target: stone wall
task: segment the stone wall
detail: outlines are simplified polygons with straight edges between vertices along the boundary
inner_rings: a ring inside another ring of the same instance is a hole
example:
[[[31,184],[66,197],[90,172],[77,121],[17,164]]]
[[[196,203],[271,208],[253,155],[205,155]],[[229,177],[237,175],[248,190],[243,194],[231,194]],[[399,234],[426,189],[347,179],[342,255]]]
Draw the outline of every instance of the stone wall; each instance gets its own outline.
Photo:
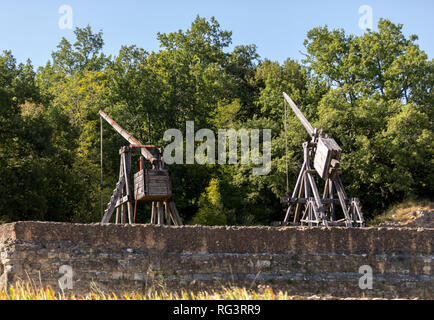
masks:
[[[36,285],[49,285],[59,291],[60,267],[66,265],[71,267],[73,289],[67,292],[86,293],[93,289],[118,292],[131,291],[141,292],[153,287],[177,290],[181,288],[197,290],[204,288],[220,288],[224,285],[233,285],[255,288],[259,283],[287,291],[291,294],[330,294],[334,296],[418,297],[433,299],[434,278],[432,274],[434,229],[390,228],[350,228],[264,227],[209,227],[193,226],[173,227],[149,225],[80,224],[37,222],[17,222],[0,225],[0,282],[4,287],[19,281],[30,281]],[[359,267],[369,265],[373,271],[373,288],[362,290],[359,286]]]

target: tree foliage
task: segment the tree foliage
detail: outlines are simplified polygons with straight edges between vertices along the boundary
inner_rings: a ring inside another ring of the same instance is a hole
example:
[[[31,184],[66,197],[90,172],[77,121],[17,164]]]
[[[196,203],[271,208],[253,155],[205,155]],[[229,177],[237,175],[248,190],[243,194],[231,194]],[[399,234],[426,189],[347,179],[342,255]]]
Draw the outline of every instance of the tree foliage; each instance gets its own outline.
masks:
[[[184,222],[215,225],[234,224],[265,224],[282,219],[282,208],[278,199],[286,193],[285,144],[288,140],[289,188],[293,187],[302,163],[302,144],[309,137],[296,117],[289,110],[285,137],[282,91],[287,92],[314,126],[321,128],[335,139],[343,149],[342,163],[344,184],[349,194],[360,197],[365,215],[372,217],[391,204],[408,196],[433,197],[434,155],[433,107],[434,65],[417,43],[417,36],[404,37],[401,25],[382,18],[376,31],[368,31],[361,36],[347,35],[344,30],[331,30],[326,26],[314,28],[307,33],[305,59],[300,63],[289,58],[282,63],[260,59],[254,44],[230,47],[232,43],[232,32],[222,29],[216,18],[206,19],[198,16],[187,30],[157,34],[161,49],[155,53],[133,46],[122,46],[114,58],[103,53],[103,32],[94,33],[90,26],[75,29],[75,42],[62,39],[46,65],[35,71],[29,60],[26,64],[17,64],[11,52],[7,50],[0,55],[0,221],[30,220],[77,221],[84,222],[99,221],[101,217],[99,170],[99,125],[98,110],[102,108],[143,143],[164,146],[163,135],[167,129],[176,128],[184,132],[186,121],[194,121],[196,130],[209,127],[217,134],[218,129],[272,129],[272,170],[267,176],[252,176],[252,164],[222,165],[174,165],[170,167],[175,200]],[[104,129],[104,177],[103,202],[107,203],[117,179],[119,160],[118,150],[126,141],[105,124]],[[138,221],[145,222],[147,216],[138,214]]]

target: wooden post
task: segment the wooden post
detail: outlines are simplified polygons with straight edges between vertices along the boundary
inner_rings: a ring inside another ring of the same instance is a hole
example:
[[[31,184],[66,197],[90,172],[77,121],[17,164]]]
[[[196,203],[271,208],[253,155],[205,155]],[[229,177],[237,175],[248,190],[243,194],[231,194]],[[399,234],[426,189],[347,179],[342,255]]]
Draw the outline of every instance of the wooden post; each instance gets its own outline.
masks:
[[[152,202],[151,213],[151,222],[149,223],[154,224],[156,223],[156,203],[154,202]]]
[[[124,175],[126,183],[125,188],[125,194],[123,195],[126,195],[128,199],[127,204],[128,221],[131,225],[133,222],[133,210],[131,201],[130,180],[129,173],[130,175],[131,161],[131,154],[129,150],[129,148],[124,147],[123,151],[121,156],[123,160],[123,165]]]
[[[158,223],[159,225],[163,225],[164,223],[164,218],[163,205],[161,201],[158,201],[157,203],[158,219]]]
[[[120,212],[119,208],[120,207],[116,208],[116,213],[115,222],[117,225],[120,221]]]
[[[299,217],[301,210],[301,204],[302,203],[298,202],[297,203],[294,215],[294,221],[295,223],[299,221]],[[298,195],[298,199],[300,199],[305,191],[305,175],[303,174],[301,182],[301,184]]]
[[[181,217],[180,219],[179,213],[173,200],[170,200],[169,203],[169,205],[176,222],[176,225],[180,226],[184,225],[182,223]]]
[[[166,222],[167,225],[171,225],[171,219],[169,210],[167,201],[164,201],[164,210],[165,214]]]
[[[336,221],[335,212],[335,205],[333,201],[334,199],[334,189],[332,180],[328,179],[329,183],[328,182],[329,192],[329,198],[332,200],[330,206],[330,217],[331,221]]]
[[[126,217],[123,203],[121,206],[120,204],[121,220],[121,224],[125,224],[126,222]]]
[[[339,199],[344,215],[345,219],[345,223],[347,227],[352,227],[352,224],[349,215],[349,211],[346,205],[346,199],[345,194],[341,187],[339,175],[333,180]]]
[[[296,185],[292,194],[292,198],[295,198],[302,182],[303,178],[304,171],[305,169],[306,163],[304,162],[301,169],[297,179]],[[291,211],[292,205],[290,205],[286,213],[284,221],[285,223],[288,222],[289,218],[289,215]]]

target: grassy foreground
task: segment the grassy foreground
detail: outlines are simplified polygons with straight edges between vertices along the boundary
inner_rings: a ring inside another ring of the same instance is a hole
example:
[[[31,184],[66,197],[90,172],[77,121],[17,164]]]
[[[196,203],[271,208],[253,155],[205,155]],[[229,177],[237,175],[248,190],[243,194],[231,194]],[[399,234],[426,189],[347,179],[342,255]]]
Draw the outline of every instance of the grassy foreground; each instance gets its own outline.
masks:
[[[244,288],[223,288],[218,291],[208,291],[194,292],[186,290],[179,292],[170,292],[163,290],[148,289],[146,293],[126,293],[119,296],[114,293],[105,293],[101,291],[90,292],[85,295],[73,295],[57,293],[50,287],[44,288],[35,288],[29,284],[18,284],[5,291],[0,291],[0,300],[293,300],[308,299],[305,297],[295,296],[291,296],[282,291],[274,292],[272,288],[266,286],[257,291],[252,290],[248,290]],[[314,296],[309,298],[313,299],[321,297]]]

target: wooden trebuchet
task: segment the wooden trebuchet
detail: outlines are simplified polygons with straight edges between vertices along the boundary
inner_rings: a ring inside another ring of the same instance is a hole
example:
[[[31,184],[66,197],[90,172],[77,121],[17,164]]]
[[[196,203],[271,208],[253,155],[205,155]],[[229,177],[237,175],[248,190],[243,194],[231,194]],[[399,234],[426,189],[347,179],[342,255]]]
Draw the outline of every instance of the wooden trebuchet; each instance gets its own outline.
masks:
[[[339,167],[342,150],[335,140],[321,133],[311,125],[288,95],[283,92],[285,107],[287,102],[288,103],[311,137],[311,141],[303,143],[303,150],[304,160],[295,187],[291,196],[287,195],[281,199],[281,203],[287,203],[288,207],[283,221],[275,223],[275,225],[289,225],[290,216],[293,214],[293,224],[324,226],[337,225],[344,225],[348,227],[352,227],[357,226],[361,227],[365,224],[359,200],[356,198],[349,199],[345,191],[340,177],[341,173]],[[314,177],[315,172],[324,180],[324,190],[322,198],[320,195]],[[337,205],[341,208],[342,218],[336,217],[339,213],[336,209]],[[313,170],[311,167],[311,158],[313,155]]]
[[[134,202],[152,202],[151,223],[155,224],[182,225],[182,221],[172,198],[172,191],[169,173],[165,166],[161,150],[151,145],[144,145],[125,130],[105,113],[101,109],[98,114],[104,119],[120,134],[131,144],[120,148],[120,162],[119,179],[117,183],[102,219],[102,223],[109,223],[116,208],[116,214],[115,223],[135,223],[135,207]],[[140,171],[134,175],[134,193],[131,192],[131,159],[132,153],[137,153],[141,155],[140,164]],[[142,169],[142,163],[143,157],[152,164],[152,169]]]

